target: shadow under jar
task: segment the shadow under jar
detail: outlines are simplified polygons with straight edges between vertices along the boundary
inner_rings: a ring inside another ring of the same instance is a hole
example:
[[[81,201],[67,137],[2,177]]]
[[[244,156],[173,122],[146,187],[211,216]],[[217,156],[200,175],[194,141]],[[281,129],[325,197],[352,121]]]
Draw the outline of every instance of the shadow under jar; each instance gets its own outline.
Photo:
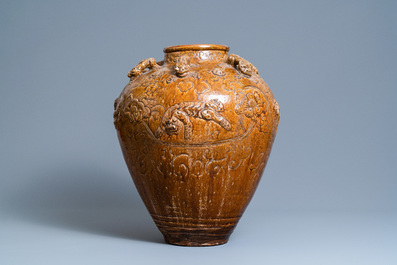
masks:
[[[124,157],[132,178],[143,201],[154,221],[168,243],[185,246],[212,246],[226,243],[252,197],[266,165],[276,133],[279,119],[279,107],[266,83],[261,79],[256,68],[241,57],[228,53],[230,47],[212,44],[172,46],[164,49],[164,61],[158,62],[151,58],[142,61],[128,73],[130,81],[115,102],[114,122]]]

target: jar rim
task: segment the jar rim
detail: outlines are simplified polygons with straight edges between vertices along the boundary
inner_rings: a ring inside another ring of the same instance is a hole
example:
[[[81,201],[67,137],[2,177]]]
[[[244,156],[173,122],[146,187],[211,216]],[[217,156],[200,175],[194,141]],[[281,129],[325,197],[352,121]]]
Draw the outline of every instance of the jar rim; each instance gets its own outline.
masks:
[[[183,51],[189,51],[194,50],[192,51],[203,50],[214,50],[229,51],[229,47],[224,45],[208,44],[192,44],[188,45],[183,45],[169,46],[163,49],[164,53],[169,53]]]

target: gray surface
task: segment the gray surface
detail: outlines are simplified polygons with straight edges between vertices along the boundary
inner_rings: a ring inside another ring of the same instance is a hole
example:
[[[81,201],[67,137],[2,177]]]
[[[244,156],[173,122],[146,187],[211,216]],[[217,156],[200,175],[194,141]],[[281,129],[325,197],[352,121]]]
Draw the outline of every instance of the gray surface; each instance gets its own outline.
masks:
[[[0,264],[159,264],[210,264],[217,262],[224,264],[397,264],[397,155],[396,151],[397,75],[397,6],[395,1],[198,1],[190,3],[183,1],[150,2],[146,1],[2,1],[0,5],[0,238]],[[281,109],[281,119],[278,133],[265,175],[244,217],[227,245],[210,248],[183,248],[166,245],[143,206],[126,169],[112,123],[113,102],[127,82],[126,72],[141,60],[150,57],[162,59],[162,48],[172,45],[193,43],[228,44],[231,51],[254,63],[273,91]]]

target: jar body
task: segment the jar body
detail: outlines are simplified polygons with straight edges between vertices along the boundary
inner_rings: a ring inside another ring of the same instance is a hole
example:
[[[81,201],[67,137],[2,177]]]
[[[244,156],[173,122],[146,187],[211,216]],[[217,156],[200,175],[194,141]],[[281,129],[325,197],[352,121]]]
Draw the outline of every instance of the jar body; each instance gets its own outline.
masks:
[[[144,60],[130,72],[130,81],[116,101],[114,117],[122,152],[136,187],[149,212],[168,243],[179,245],[196,246],[218,245],[226,242],[252,197],[264,170],[276,134],[279,117],[279,109],[271,91],[252,65],[240,57],[228,54],[228,47],[215,45],[188,45],[165,48],[165,60],[156,64],[153,59]]]

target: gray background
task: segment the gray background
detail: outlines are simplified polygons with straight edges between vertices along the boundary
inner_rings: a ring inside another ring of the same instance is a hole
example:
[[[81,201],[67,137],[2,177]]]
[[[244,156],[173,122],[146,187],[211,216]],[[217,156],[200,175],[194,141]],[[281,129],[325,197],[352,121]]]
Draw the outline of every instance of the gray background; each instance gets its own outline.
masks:
[[[0,10],[0,260],[2,264],[166,264],[397,264],[397,124],[396,120],[397,108],[397,1],[66,1],[1,1]],[[281,119],[278,133],[265,174],[252,201],[229,243],[223,246],[207,248],[188,248],[166,245],[140,200],[124,163],[113,125],[113,102],[127,82],[126,73],[141,60],[151,57],[161,60],[163,48],[173,44],[213,43],[230,45],[231,50],[254,64],[271,88],[281,107]]]

